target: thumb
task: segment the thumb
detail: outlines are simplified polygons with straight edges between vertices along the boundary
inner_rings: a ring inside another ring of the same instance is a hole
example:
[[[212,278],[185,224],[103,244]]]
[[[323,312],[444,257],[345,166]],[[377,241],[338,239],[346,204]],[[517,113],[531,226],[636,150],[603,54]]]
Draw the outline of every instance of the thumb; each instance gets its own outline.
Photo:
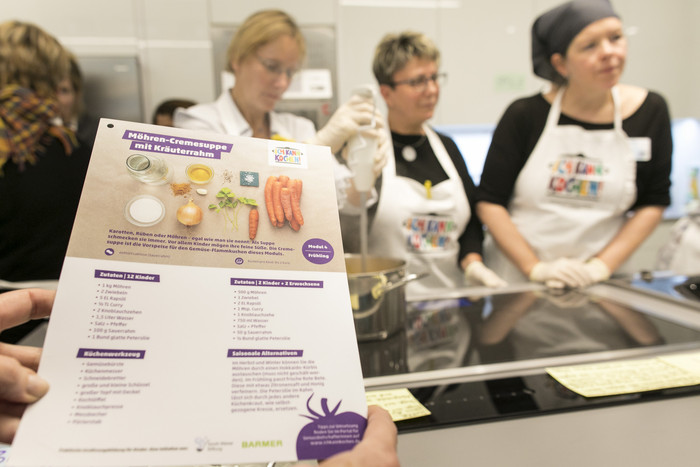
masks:
[[[0,400],[21,403],[28,403],[35,402],[48,392],[49,386],[47,382],[30,369],[23,366],[15,359],[5,356],[0,356]]]

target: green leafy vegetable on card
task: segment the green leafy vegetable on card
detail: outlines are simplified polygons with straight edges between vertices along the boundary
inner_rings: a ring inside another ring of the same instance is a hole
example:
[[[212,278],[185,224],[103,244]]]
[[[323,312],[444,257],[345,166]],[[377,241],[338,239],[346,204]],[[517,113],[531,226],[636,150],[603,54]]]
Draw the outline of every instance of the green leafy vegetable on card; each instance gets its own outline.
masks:
[[[238,230],[238,213],[242,205],[258,206],[256,200],[249,198],[236,196],[232,190],[226,187],[222,187],[216,195],[216,198],[220,199],[219,204],[211,204],[207,207],[211,210],[215,210],[216,213],[223,211],[225,217],[228,223],[230,223],[235,230]]]

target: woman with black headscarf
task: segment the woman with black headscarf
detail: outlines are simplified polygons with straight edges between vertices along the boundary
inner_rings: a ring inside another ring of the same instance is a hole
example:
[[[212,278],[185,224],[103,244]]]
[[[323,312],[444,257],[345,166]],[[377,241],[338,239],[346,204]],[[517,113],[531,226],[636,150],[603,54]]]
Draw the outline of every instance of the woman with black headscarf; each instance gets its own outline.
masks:
[[[532,28],[532,59],[535,74],[552,82],[548,92],[517,100],[509,106],[496,128],[483,171],[478,196],[478,213],[490,232],[490,251],[485,247],[490,268],[510,283],[532,280],[556,287],[583,287],[609,278],[612,272],[622,270],[623,264],[660,222],[664,208],[671,202],[669,194],[672,144],[669,114],[666,103],[660,95],[642,88],[619,83],[627,53],[627,42],[620,19],[607,0],[574,0],[546,12],[535,21]]]

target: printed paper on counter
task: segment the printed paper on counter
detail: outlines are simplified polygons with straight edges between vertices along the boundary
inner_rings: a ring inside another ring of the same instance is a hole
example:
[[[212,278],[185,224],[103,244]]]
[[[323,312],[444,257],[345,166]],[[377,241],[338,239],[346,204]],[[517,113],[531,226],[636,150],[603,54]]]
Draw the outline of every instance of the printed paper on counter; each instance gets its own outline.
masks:
[[[348,289],[332,171],[332,156],[327,148],[286,142],[244,138],[102,119],[99,129],[47,333],[39,373],[52,385],[48,394],[25,413],[12,447],[10,466],[208,465],[324,458],[357,444],[366,426],[366,403]],[[285,188],[265,189],[269,178],[296,180]]]
[[[426,416],[432,414],[426,407],[419,402],[407,388],[400,389],[373,391],[367,391],[366,396],[367,404],[380,406],[389,412],[394,422]]]
[[[693,374],[700,376],[700,352],[692,352],[670,355],[662,356],[658,358],[667,363]]]
[[[559,367],[546,369],[547,373],[567,388],[585,397],[596,397],[634,393],[700,384],[700,374],[694,374],[666,362],[659,358],[630,360]]]

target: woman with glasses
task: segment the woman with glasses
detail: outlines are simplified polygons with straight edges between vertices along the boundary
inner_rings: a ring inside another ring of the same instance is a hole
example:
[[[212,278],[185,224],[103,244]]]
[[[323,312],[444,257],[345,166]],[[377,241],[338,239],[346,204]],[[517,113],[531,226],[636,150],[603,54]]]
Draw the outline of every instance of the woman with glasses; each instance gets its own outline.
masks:
[[[288,88],[295,73],[299,70],[306,54],[306,42],[296,22],[285,12],[277,10],[263,10],[248,17],[236,32],[229,45],[227,53],[228,69],[236,75],[233,88],[224,90],[216,101],[176,110],[173,121],[175,127],[212,131],[234,135],[294,141],[329,146],[333,154],[337,153],[351,136],[357,133],[359,127],[377,119],[372,101],[355,96],[338,109],[324,127],[317,132],[312,121],[306,118],[288,113],[274,111],[275,106]],[[352,189],[350,171],[344,166],[337,165],[336,170],[336,183],[338,187],[339,202],[354,198],[349,193]],[[376,170],[381,171],[389,143],[380,147],[375,160]]]
[[[551,88],[545,92],[517,100],[509,106],[496,128],[481,177],[478,211],[496,244],[488,258],[490,266],[510,282],[536,281],[555,287],[583,287],[606,279],[621,266],[654,229],[661,219],[664,208],[670,203],[669,193],[672,144],[669,114],[665,101],[659,94],[619,82],[627,55],[627,44],[621,21],[607,0],[573,0],[546,12],[535,21],[532,28],[532,59],[535,74],[552,82]]]
[[[433,287],[455,287],[464,285],[463,274],[476,283],[494,287],[506,284],[483,265],[481,253],[483,234],[482,225],[474,213],[473,204],[475,187],[459,149],[449,137],[435,132],[426,122],[433,116],[445,74],[439,71],[440,53],[432,41],[422,34],[413,32],[385,35],[376,48],[373,65],[373,71],[388,109],[388,124],[393,144],[393,154],[389,157],[379,182],[379,199],[370,230],[369,243],[370,252],[386,256],[406,258],[412,272],[429,272],[429,277],[409,284],[412,290]]]

